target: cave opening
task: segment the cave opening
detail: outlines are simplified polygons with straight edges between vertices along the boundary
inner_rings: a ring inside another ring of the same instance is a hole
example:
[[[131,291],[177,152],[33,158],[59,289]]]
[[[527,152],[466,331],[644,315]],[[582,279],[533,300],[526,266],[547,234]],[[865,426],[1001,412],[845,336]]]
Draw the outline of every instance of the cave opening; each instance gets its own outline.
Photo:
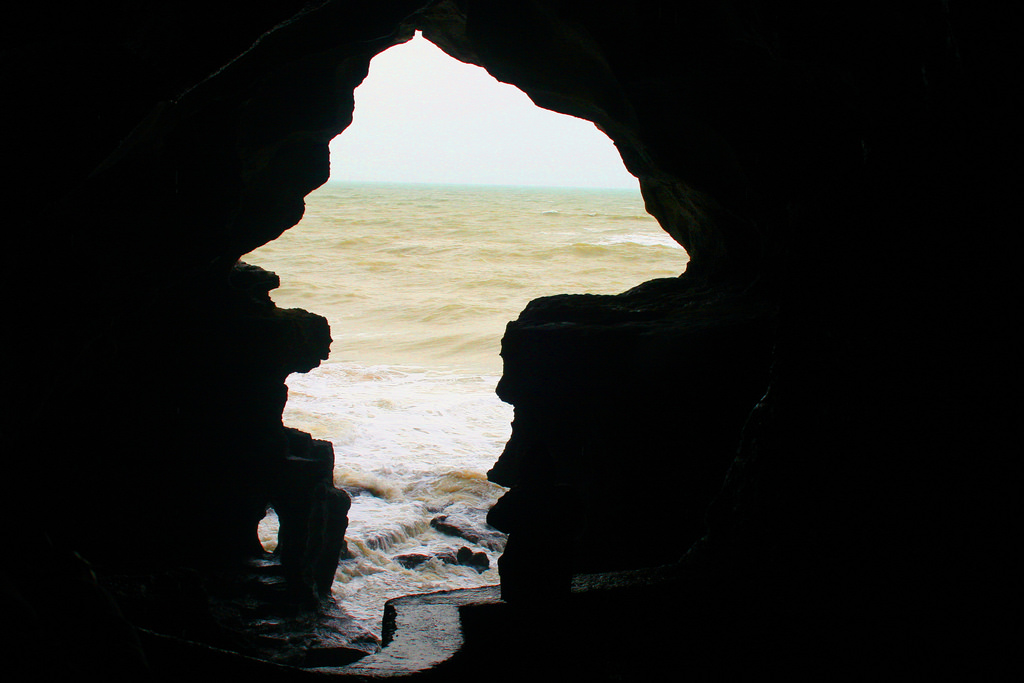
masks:
[[[686,266],[687,254],[646,211],[637,184],[609,139],[590,122],[536,107],[520,89],[498,82],[482,68],[456,61],[419,36],[378,55],[355,95],[354,123],[331,143],[331,180],[308,196],[302,222],[242,260],[277,272],[282,284],[271,295],[280,308],[303,308],[328,317],[334,341],[330,359],[308,374],[291,374],[284,422],[334,444],[335,484],[353,497],[347,537],[350,556],[339,564],[333,592],[351,615],[378,632],[383,601],[397,595],[498,583],[497,560],[504,546],[504,535],[485,524],[487,511],[506,489],[486,479],[509,437],[513,408],[497,399],[494,389],[502,372],[498,343],[504,328],[532,298],[562,293],[616,294],[653,277],[675,278]],[[267,551],[277,546],[276,515],[269,509],[258,534]]]

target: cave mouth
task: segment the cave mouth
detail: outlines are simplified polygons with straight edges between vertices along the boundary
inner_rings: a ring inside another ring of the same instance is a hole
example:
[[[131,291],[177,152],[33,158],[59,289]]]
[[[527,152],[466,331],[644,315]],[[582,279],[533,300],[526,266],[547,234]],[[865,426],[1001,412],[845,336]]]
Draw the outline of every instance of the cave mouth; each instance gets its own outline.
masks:
[[[299,222],[304,196],[328,179],[328,141],[349,124],[350,95],[371,57],[425,25],[449,53],[484,66],[550,108],[587,117],[609,133],[642,185],[647,207],[694,258],[680,291],[659,290],[610,312],[567,298],[527,309],[507,332],[504,384],[516,407],[520,473],[548,477],[537,443],[552,444],[550,462],[575,476],[598,477],[599,454],[612,466],[591,496],[599,525],[637,526],[638,512],[619,505],[623,486],[685,480],[669,467],[712,459],[730,468],[724,489],[718,469],[648,518],[696,519],[697,530],[668,529],[683,554],[691,538],[708,539],[674,584],[595,604],[551,625],[587,648],[564,663],[621,664],[603,677],[644,678],[643,662],[677,668],[682,644],[690,669],[744,677],[766,665],[813,675],[848,663],[857,672],[947,667],[951,652],[966,671],[1007,651],[997,627],[1016,579],[1008,556],[1015,482],[1007,385],[1015,366],[1005,328],[1014,300],[1007,155],[1019,105],[1009,87],[1015,47],[1000,16],[940,2],[893,9],[837,3],[812,12],[753,3],[598,4],[421,0],[408,3],[257,3],[250,6],[97,6],[70,16],[23,4],[12,25],[7,90],[15,120],[7,207],[17,290],[9,308],[7,426],[12,539],[4,593],[14,598],[12,664],[102,671],[140,651],[135,635],[96,588],[96,578],[134,574],[115,598],[130,625],[174,635],[179,646],[143,645],[170,677],[211,660],[190,642],[223,643],[194,571],[219,581],[221,567],[249,561],[265,502],[293,493],[309,505],[282,519],[282,534],[317,543],[271,579],[321,597],[341,554],[328,533],[347,521],[347,496],[337,490],[320,527],[304,526],[333,473],[308,466],[282,426],[286,377],[326,359],[331,337],[323,317],[270,305],[271,278],[236,261]],[[535,631],[498,623],[479,650],[530,671],[536,650]],[[623,624],[645,624],[645,658],[623,656]],[[987,647],[967,648],[959,636],[980,619],[994,628],[974,632]],[[594,554],[615,552],[609,532],[593,539]],[[72,627],[58,657],[47,637]],[[259,597],[258,588],[232,581],[228,591]],[[521,568],[547,549],[526,545]],[[710,491],[715,507],[685,503]],[[152,579],[168,591],[134,590]],[[613,466],[629,457],[628,476]]]
[[[433,80],[419,67],[412,97],[431,98],[418,109],[441,109],[445,101],[455,101],[434,119],[434,129],[418,127],[411,139],[376,129],[376,148],[364,129],[389,117],[387,108],[410,109],[410,102],[366,102],[359,91],[377,87],[375,67],[357,93],[353,125],[332,143],[332,180],[308,196],[303,220],[283,236],[242,258],[281,275],[281,287],[271,294],[279,308],[303,308],[328,317],[334,339],[332,357],[308,375],[291,374],[284,422],[334,444],[334,483],[353,497],[347,536],[349,557],[340,563],[333,591],[346,610],[370,630],[379,631],[382,602],[397,595],[498,583],[497,564],[506,536],[486,524],[486,512],[506,490],[485,477],[509,439],[512,410],[493,393],[501,372],[498,340],[505,325],[535,297],[566,292],[614,294],[653,277],[675,278],[686,266],[686,254],[645,210],[637,188],[610,141],[588,122],[537,108],[519,91],[430,47],[442,60],[479,73],[442,73]],[[581,163],[616,163],[619,168],[580,177],[580,159],[557,170],[551,162],[553,139],[575,135],[603,137],[603,148]],[[533,131],[511,124],[524,116],[501,108],[513,96],[514,106],[542,112],[557,124]],[[485,110],[462,106],[460,101],[489,97],[476,90],[481,73],[502,102]],[[276,546],[276,515],[271,511],[259,524],[259,537],[266,551]],[[514,166],[506,176],[480,175],[480,163]],[[463,175],[451,176],[453,147],[465,150]],[[468,135],[461,146],[455,136],[472,129],[491,138]],[[398,149],[410,164],[390,166]],[[384,161],[377,167],[356,158],[360,154]],[[573,182],[615,185],[620,187],[572,187]],[[501,149],[486,148],[504,130]],[[387,51],[410,48],[424,54],[414,41]],[[412,150],[416,138],[431,143]]]

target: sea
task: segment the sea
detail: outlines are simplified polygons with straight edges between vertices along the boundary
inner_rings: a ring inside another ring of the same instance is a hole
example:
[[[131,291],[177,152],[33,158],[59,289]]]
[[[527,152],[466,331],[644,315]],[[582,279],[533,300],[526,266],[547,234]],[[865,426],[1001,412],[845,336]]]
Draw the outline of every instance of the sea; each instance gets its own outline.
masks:
[[[500,342],[506,325],[534,298],[561,293],[617,294],[651,278],[679,276],[689,257],[645,210],[639,190],[329,182],[308,196],[302,222],[241,260],[278,273],[282,285],[270,294],[280,308],[303,308],[328,318],[333,340],[329,359],[309,373],[290,375],[284,422],[334,444],[336,485],[353,495],[346,538],[351,557],[340,562],[332,591],[338,603],[359,625],[380,636],[384,601],[396,596],[500,583],[496,565],[505,539],[485,526],[486,511],[505,491],[485,478],[510,436],[513,409],[496,398],[495,388],[501,373]],[[271,509],[258,530],[266,550],[276,546],[277,519]],[[437,520],[466,524],[480,533],[455,535]]]

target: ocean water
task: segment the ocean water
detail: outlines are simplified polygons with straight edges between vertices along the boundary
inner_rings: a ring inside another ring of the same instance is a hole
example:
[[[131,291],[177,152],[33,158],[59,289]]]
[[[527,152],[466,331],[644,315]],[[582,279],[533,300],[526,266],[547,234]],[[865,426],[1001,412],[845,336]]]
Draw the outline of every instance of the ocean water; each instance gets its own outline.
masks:
[[[347,538],[353,557],[340,563],[333,590],[337,600],[354,619],[379,635],[384,600],[401,595],[499,583],[496,563],[504,538],[486,529],[485,512],[504,491],[485,477],[509,437],[513,408],[500,402],[493,393],[501,372],[500,341],[505,326],[535,297],[563,293],[618,293],[650,278],[676,276],[685,269],[687,255],[645,211],[639,192],[626,190],[329,183],[307,197],[304,219],[277,240],[242,258],[279,274],[282,285],[270,294],[280,308],[304,308],[329,318],[333,340],[330,359],[310,373],[290,375],[284,422],[333,443],[336,457],[335,483],[354,496]],[[472,541],[443,533],[430,524],[438,518],[481,532]],[[269,550],[276,544],[276,518],[271,510],[260,527],[261,540]],[[476,554],[476,567],[453,561],[462,547]]]

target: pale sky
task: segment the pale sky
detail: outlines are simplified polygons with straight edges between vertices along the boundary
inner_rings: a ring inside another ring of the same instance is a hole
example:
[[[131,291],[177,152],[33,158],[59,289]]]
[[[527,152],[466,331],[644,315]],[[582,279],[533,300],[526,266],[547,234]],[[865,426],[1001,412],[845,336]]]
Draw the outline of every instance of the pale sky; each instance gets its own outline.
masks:
[[[368,76],[356,91],[353,124],[331,142],[331,180],[584,187],[638,188],[638,181],[626,171],[614,144],[593,123],[539,108],[522,91],[494,79],[484,69],[455,60],[418,34],[413,40],[389,49],[372,60]]]

